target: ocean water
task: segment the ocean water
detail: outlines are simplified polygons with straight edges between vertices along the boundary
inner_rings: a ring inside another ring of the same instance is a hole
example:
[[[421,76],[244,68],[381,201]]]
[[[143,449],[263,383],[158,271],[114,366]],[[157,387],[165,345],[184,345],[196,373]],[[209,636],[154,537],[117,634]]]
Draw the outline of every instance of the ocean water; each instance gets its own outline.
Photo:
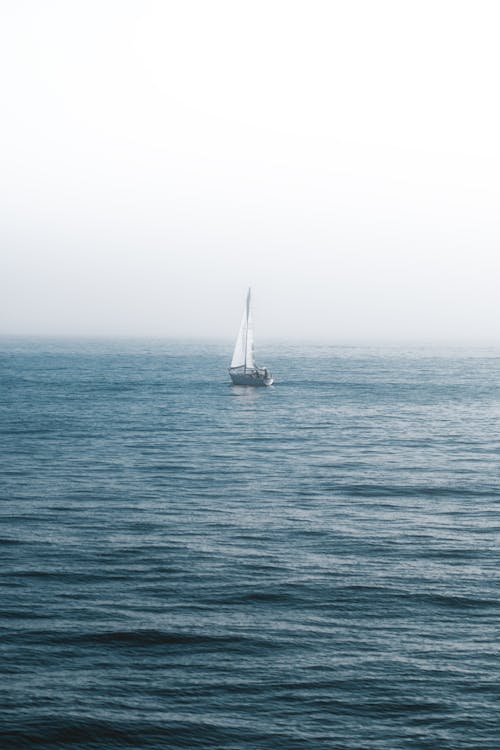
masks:
[[[224,750],[499,749],[500,662],[499,657],[500,349],[372,348],[269,345],[260,349],[260,361],[272,369],[277,385],[264,390],[231,387],[226,368],[232,345],[158,341],[66,341],[3,339],[0,343],[0,534],[1,576],[0,747],[79,750],[209,748]]]

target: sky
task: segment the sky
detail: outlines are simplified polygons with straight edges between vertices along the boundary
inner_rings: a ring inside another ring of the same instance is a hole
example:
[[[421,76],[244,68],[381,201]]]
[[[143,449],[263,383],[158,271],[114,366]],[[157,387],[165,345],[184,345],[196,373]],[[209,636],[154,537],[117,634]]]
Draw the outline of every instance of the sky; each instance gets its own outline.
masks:
[[[496,2],[351,0],[323,2],[148,0],[0,0],[0,334],[165,336],[221,339],[235,337],[247,287],[252,285],[257,339],[348,341],[500,341],[500,98],[498,93],[500,8]]]

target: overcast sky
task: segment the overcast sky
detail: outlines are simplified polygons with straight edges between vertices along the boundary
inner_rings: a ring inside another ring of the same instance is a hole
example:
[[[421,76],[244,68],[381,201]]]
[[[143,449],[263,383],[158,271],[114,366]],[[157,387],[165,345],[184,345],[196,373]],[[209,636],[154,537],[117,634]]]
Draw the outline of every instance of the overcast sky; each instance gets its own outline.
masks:
[[[236,332],[247,286],[253,285],[257,340],[274,337],[329,340],[456,339],[500,341],[500,46],[498,42],[500,7],[496,2],[348,0],[327,2],[114,0],[0,1],[0,243],[0,333],[101,334],[232,337]]]

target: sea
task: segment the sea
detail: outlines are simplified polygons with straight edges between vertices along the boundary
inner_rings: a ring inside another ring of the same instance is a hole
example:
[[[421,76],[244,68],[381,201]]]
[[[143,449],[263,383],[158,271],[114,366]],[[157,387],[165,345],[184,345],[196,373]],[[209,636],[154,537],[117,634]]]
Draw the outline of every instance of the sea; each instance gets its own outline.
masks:
[[[268,388],[232,387],[227,370],[232,342],[107,339],[0,339],[0,749],[5,750],[167,750],[180,748],[230,750],[498,750],[500,746],[500,469],[500,347],[344,346],[266,343],[259,348],[259,362],[272,370],[276,384]]]

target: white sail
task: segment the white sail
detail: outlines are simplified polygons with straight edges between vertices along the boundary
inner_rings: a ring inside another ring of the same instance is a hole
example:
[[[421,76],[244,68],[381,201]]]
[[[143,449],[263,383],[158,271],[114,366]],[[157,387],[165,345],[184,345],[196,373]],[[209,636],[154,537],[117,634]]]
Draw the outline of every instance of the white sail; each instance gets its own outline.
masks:
[[[243,367],[247,370],[255,369],[254,352],[254,342],[252,318],[250,302],[251,298],[251,291],[249,288],[247,296],[246,302],[242,317],[230,367],[232,368]]]

